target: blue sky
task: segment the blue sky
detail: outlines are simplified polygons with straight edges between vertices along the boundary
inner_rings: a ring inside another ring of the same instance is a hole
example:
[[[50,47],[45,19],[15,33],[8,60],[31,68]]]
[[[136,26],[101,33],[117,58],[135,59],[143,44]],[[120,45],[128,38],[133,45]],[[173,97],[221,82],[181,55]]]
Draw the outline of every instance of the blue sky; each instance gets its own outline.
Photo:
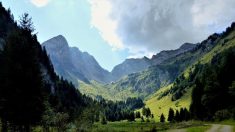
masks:
[[[155,54],[163,50],[170,50],[178,48],[185,42],[196,43],[200,42],[215,32],[221,32],[227,28],[231,23],[235,21],[235,0],[0,0],[6,8],[10,7],[16,19],[25,12],[27,12],[32,16],[36,30],[38,34],[39,41],[42,42],[60,34],[66,37],[70,46],[77,46],[81,51],[86,51],[95,57],[102,67],[106,68],[110,71],[116,65],[128,58],[140,58],[144,56],[150,57]]]
[[[9,7],[14,15],[15,19],[19,19],[19,16],[23,14],[24,12],[28,12],[33,19],[34,24],[37,32],[38,32],[38,38],[41,43],[51,38],[60,34],[64,36],[67,40],[70,46],[74,46],[78,47],[81,51],[86,51],[95,57],[102,67],[108,70],[112,70],[113,66],[118,64],[122,62],[128,56],[128,52],[125,50],[118,50],[114,51],[111,46],[106,43],[100,35],[99,31],[95,28],[91,28],[90,22],[91,22],[90,10],[90,6],[87,0],[71,0],[69,2],[66,0],[55,0],[47,5],[42,7],[38,7],[33,4],[28,0],[2,0],[3,5],[8,8]]]

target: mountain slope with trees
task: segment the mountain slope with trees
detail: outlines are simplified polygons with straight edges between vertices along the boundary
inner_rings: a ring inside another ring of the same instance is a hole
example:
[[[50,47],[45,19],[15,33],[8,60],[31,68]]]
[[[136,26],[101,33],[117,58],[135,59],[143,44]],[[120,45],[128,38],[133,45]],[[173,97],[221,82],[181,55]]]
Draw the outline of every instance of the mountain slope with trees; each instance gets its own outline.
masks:
[[[190,110],[192,118],[196,119],[205,120],[213,120],[217,119],[221,120],[228,119],[234,116],[234,103],[230,101],[234,99],[234,92],[233,88],[234,80],[234,73],[235,33],[235,25],[234,22],[231,26],[226,29],[226,31],[220,34],[214,34],[208,38],[214,38],[214,36],[218,36],[217,39],[213,39],[216,43],[214,47],[207,53],[201,57],[194,63],[187,68],[178,76],[172,84],[160,89],[146,100],[146,105],[155,113],[159,116],[162,113],[167,116],[169,108],[173,108],[175,111],[185,107]]]
[[[150,95],[160,88],[166,86],[170,84],[186,69],[191,65],[193,64],[200,58],[212,50],[217,43],[217,42],[220,38],[219,34],[214,34],[210,36],[209,35],[208,39],[198,44],[194,45],[189,44],[185,44],[181,47],[177,53],[178,53],[176,56],[172,55],[171,57],[170,54],[176,54],[175,51],[169,51],[169,57],[160,63],[156,65],[151,66],[147,69],[141,72],[137,73],[130,74],[111,85],[110,84],[111,89],[113,89],[120,92],[121,93],[131,93],[139,97],[144,98]],[[190,48],[185,48],[188,50],[183,50],[185,46]],[[179,51],[182,51],[179,53],[178,54]]]

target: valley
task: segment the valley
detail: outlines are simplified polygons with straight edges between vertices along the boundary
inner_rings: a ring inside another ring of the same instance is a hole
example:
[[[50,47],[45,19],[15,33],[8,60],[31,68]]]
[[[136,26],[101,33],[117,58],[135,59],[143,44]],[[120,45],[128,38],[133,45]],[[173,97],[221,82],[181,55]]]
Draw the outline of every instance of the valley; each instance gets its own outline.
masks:
[[[19,19],[15,19],[10,9],[6,9],[0,0],[0,131],[5,132],[9,131],[30,132],[81,132],[151,132],[161,131],[178,132],[207,132],[226,131],[231,132],[235,131],[235,82],[235,22],[222,31],[210,35],[200,42],[196,43],[183,43],[177,48],[169,50],[157,51],[148,56],[137,57],[128,58],[115,66],[109,71],[102,67],[96,59],[96,57],[78,47],[72,47],[71,41],[63,35],[58,35],[40,43],[36,31],[29,13],[24,13]],[[130,56],[134,51],[127,50]],[[120,51],[111,50],[116,53]]]

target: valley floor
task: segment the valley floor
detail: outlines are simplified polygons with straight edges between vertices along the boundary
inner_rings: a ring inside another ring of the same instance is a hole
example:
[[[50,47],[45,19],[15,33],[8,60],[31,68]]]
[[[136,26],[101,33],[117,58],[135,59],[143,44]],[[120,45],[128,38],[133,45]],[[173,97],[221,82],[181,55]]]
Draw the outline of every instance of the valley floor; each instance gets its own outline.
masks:
[[[101,125],[100,123],[97,123],[93,125],[92,132],[139,132],[153,132],[157,131],[168,132],[235,132],[235,121],[215,122],[212,123],[208,122],[191,121],[187,122],[175,123],[157,123],[152,121],[150,122],[141,122],[138,120],[135,122],[122,121],[120,122],[109,122],[109,123],[105,125]]]

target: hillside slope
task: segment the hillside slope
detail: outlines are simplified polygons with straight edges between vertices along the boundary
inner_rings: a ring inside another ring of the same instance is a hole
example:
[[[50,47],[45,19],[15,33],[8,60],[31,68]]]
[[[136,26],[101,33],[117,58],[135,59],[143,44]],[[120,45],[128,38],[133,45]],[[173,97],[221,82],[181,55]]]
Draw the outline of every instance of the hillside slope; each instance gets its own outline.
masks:
[[[195,87],[195,82],[194,82],[197,77],[195,74],[195,68],[199,69],[198,68],[198,62],[201,65],[209,64],[213,61],[211,60],[216,60],[217,56],[221,54],[222,54],[223,57],[223,54],[227,52],[231,52],[235,50],[235,26],[231,26],[233,30],[227,29],[225,33],[220,34],[216,41],[215,47],[210,50],[209,52],[202,56],[196,61],[191,65],[187,67],[175,81],[171,84],[166,87],[164,87],[159,90],[152,95],[147,98],[145,102],[146,102],[147,107],[149,107],[155,115],[155,119],[158,120],[162,112],[167,118],[169,108],[173,108],[174,110],[178,109],[178,111],[180,107],[184,107],[189,108],[192,100],[192,91]],[[199,94],[194,95],[199,97]],[[208,38],[215,36],[213,35]]]
[[[182,49],[185,47],[191,47],[186,49],[189,49],[187,50],[179,50],[182,51],[175,56],[174,55],[176,54],[175,51],[170,51],[168,52],[173,54],[175,54],[170,57],[163,61],[159,64],[151,66],[147,69],[141,72],[137,73],[130,74],[127,76],[122,78],[118,81],[111,85],[111,88],[116,90],[119,91],[125,91],[125,93],[131,93],[139,97],[144,98],[151,94],[160,88],[166,86],[170,84],[188,67],[193,64],[200,58],[207,53],[210,52],[217,43],[221,37],[217,34],[213,34],[206,40],[196,45],[186,44],[182,45],[180,49]]]

